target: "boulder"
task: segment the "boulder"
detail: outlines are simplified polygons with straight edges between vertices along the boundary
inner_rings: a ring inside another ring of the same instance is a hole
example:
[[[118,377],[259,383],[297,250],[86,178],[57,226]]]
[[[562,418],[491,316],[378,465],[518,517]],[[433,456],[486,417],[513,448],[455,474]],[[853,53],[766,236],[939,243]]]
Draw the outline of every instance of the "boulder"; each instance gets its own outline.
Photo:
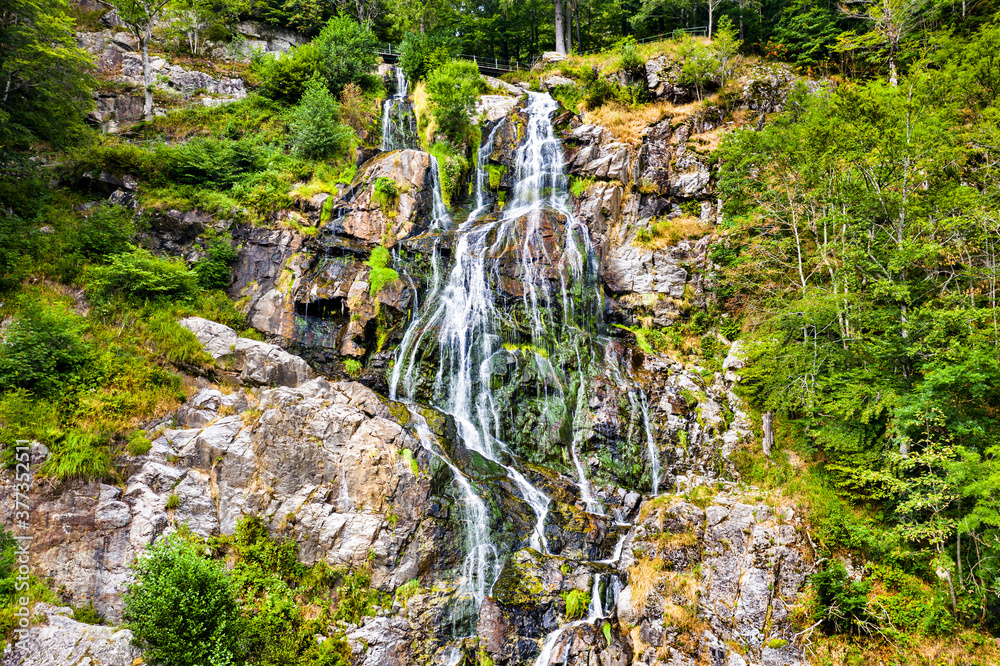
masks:
[[[36,624],[29,629],[24,637],[7,647],[0,662],[4,666],[130,666],[141,661],[141,653],[131,645],[132,634],[129,630],[115,627],[85,624],[72,619],[72,608],[37,603],[32,610],[32,617],[43,618],[42,624]]]
[[[517,101],[516,97],[501,95],[484,95],[477,98],[475,112],[477,116],[484,117],[487,122],[493,122],[505,117],[512,111]]]
[[[181,325],[193,332],[209,354],[215,359],[229,364],[232,369],[239,371],[241,380],[254,384],[268,386],[297,386],[313,378],[313,373],[306,362],[298,356],[293,356],[276,345],[239,337],[232,328],[198,317],[191,317],[180,321]]]

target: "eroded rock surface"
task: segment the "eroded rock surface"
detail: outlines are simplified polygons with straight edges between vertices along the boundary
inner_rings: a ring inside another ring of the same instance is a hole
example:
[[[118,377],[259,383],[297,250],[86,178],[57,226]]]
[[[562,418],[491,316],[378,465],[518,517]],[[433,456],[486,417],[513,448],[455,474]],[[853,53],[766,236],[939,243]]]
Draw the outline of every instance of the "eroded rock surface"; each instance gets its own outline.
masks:
[[[32,609],[33,615],[42,619],[41,623],[32,627],[23,638],[7,648],[0,662],[1,666],[132,666],[140,659],[140,652],[130,645],[132,634],[126,629],[81,623],[72,619],[72,607],[59,607],[39,603]]]

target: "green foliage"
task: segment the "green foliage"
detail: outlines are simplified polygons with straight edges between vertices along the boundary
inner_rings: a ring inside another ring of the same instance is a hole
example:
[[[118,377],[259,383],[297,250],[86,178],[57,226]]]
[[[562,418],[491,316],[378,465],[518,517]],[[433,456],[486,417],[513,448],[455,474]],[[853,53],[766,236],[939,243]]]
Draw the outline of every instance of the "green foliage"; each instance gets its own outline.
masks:
[[[355,379],[360,375],[362,368],[361,362],[355,359],[347,358],[343,362],[346,373],[352,378]]]
[[[83,336],[84,324],[83,318],[69,311],[59,303],[49,305],[25,296],[19,314],[7,330],[5,338],[0,347],[0,390],[7,391],[19,388],[28,390],[41,397],[56,397],[66,385],[85,382],[92,362],[93,352]]]
[[[99,259],[126,251],[136,230],[131,211],[121,206],[101,205],[91,211],[89,215],[82,219],[74,236],[74,250],[87,260]]]
[[[171,493],[168,497],[164,507],[168,511],[173,511],[179,508],[180,504],[180,500],[179,496],[175,493]]]
[[[95,625],[104,624],[104,618],[97,610],[94,605],[92,599],[83,605],[73,608],[73,619],[79,622]]]
[[[40,474],[62,480],[81,479],[92,481],[110,479],[113,473],[112,459],[106,436],[92,432],[69,431],[56,438],[51,447],[51,453],[39,470]]]
[[[198,275],[187,268],[182,259],[173,260],[157,257],[145,249],[133,247],[130,251],[111,256],[108,264],[94,268],[90,274],[89,286],[95,296],[101,298],[117,296],[136,302],[164,299],[190,299],[198,292]]]
[[[388,215],[392,214],[397,203],[398,203],[399,191],[398,185],[394,179],[387,177],[378,177],[374,183],[372,197],[373,202],[377,203],[384,213]]]
[[[470,162],[450,143],[439,141],[431,146],[428,151],[435,157],[438,163],[442,197],[444,203],[450,206],[453,200],[462,194],[463,184],[471,168]]]
[[[402,69],[408,80],[414,83],[425,79],[429,73],[448,63],[457,53],[457,45],[453,35],[449,35],[447,31],[442,30],[427,33],[421,32],[408,32],[405,36],[400,47],[399,67]]]
[[[207,240],[206,255],[194,265],[193,270],[197,277],[198,283],[201,288],[207,290],[228,288],[230,281],[230,265],[238,258],[238,252],[232,245],[228,235],[220,237],[212,233]]]
[[[387,267],[390,257],[388,250],[383,246],[377,246],[372,251],[369,259],[366,263],[370,268],[368,278],[370,286],[370,295],[374,300],[384,287],[393,282],[399,278],[398,272],[393,269]]]
[[[289,126],[289,141],[294,150],[305,157],[318,158],[344,152],[349,149],[354,138],[354,133],[349,127],[339,124],[339,109],[335,99],[319,76],[315,75],[307,84],[300,103],[293,109]]]
[[[411,579],[411,580],[398,587],[395,593],[396,598],[401,601],[405,610],[409,599],[420,591],[419,579]]]
[[[843,563],[831,562],[823,569],[811,576],[810,581],[817,594],[818,605],[813,620],[822,621],[823,625],[836,632],[850,631],[854,632],[863,631],[870,617],[867,608],[867,595],[870,589],[870,584],[864,581],[850,581]]]
[[[190,666],[240,664],[246,656],[245,625],[230,577],[221,565],[203,557],[203,549],[176,533],[161,538],[144,552],[133,565],[135,580],[124,595],[123,619],[133,634],[133,641],[144,651],[146,659],[154,664],[168,664],[172,666]]]
[[[485,84],[475,64],[468,61],[453,60],[431,72],[427,78],[427,91],[431,106],[431,112],[439,129],[454,146],[470,143],[469,138],[473,130],[470,115],[474,109],[476,100],[485,90]]]
[[[587,613],[591,600],[590,592],[573,589],[563,594],[566,610],[566,620],[582,619]]]
[[[65,147],[79,142],[85,135],[84,117],[94,104],[90,94],[94,83],[91,73],[93,66],[87,54],[76,45],[73,20],[68,16],[66,0],[10,0],[5,4],[0,24],[0,79],[3,83],[4,94],[0,97],[0,147],[22,149],[42,140],[58,147]]]
[[[319,64],[319,72],[325,80],[329,89],[335,96],[339,96],[348,84],[355,83],[365,88],[375,85],[370,73],[375,67],[377,60],[376,52],[377,40],[368,25],[363,25],[346,16],[338,16],[330,20],[313,42],[316,48]]]
[[[152,443],[143,430],[135,430],[129,435],[127,445],[127,450],[130,455],[135,456],[145,455],[151,449]]]
[[[639,77],[645,77],[645,60],[638,54],[638,45],[635,37],[630,35],[622,39],[615,45],[618,52],[618,69],[624,72],[630,76]]]
[[[805,0],[794,0],[783,9],[775,29],[774,39],[782,44],[792,55],[792,61],[801,67],[813,67],[829,61],[833,55],[833,51],[840,30],[837,23],[838,18],[833,8]]]
[[[309,43],[297,47],[281,57],[267,56],[254,60],[252,68],[261,81],[259,90],[260,94],[271,100],[287,104],[294,104],[302,97],[308,83],[318,72],[321,58],[315,44]]]

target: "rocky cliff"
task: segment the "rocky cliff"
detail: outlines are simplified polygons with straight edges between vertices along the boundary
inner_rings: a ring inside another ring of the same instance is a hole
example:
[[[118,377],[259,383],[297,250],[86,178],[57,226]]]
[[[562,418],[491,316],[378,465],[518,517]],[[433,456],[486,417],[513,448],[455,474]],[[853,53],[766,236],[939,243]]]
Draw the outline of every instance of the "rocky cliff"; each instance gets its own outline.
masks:
[[[471,663],[519,664],[780,665],[805,663],[793,623],[812,557],[795,510],[740,483],[729,458],[739,447],[754,444],[751,418],[734,392],[741,363],[737,350],[711,368],[697,355],[651,347],[643,332],[690,318],[711,299],[711,249],[719,213],[712,186],[711,159],[700,138],[718,128],[700,114],[665,118],[647,128],[638,144],[616,139],[609,130],[561,109],[553,121],[562,161],[575,186],[566,206],[509,220],[514,237],[538,236],[538,245],[503,245],[496,230],[487,254],[497,300],[511,313],[527,312],[535,293],[554,300],[569,278],[565,248],[586,235],[601,311],[586,316],[601,332],[573,390],[580,419],[567,421],[545,401],[556,394],[567,404],[568,386],[538,368],[573,363],[562,339],[543,346],[508,340],[491,360],[496,394],[510,402],[508,447],[498,462],[461,438],[462,425],[443,410],[389,400],[393,371],[404,360],[398,351],[421,306],[442,288],[440,269],[464,258],[455,225],[438,219],[435,162],[422,150],[391,151],[365,160],[352,184],[275,213],[272,228],[242,226],[194,211],[160,213],[147,234],[150,245],[165,253],[197,258],[205,228],[227,228],[241,245],[229,290],[267,342],[249,339],[220,324],[194,318],[184,322],[215,360],[215,368],[174,415],[146,426],[152,449],[126,461],[122,486],[79,482],[35,484],[33,566],[69,604],[91,601],[113,623],[119,616],[131,560],[159,536],[182,525],[205,537],[232,533],[240,516],[261,515],[273,534],[298,541],[302,561],[349,568],[370,562],[373,586],[390,593],[414,578],[420,586],[407,603],[388,605],[358,625],[338,627],[353,647],[355,665]],[[133,664],[127,632],[76,623],[58,608],[43,607],[28,638],[4,656],[4,664]],[[518,194],[518,159],[531,122],[526,101],[517,89],[483,103],[483,135],[493,142],[480,158],[484,199],[493,206],[481,224],[498,224]],[[498,571],[485,597],[471,606],[460,575],[466,553],[468,485],[490,500],[486,510],[499,556]],[[128,78],[129,54],[113,34],[96,33],[82,38]],[[685,99],[664,63],[647,65],[648,87],[663,99]],[[369,255],[375,246],[390,248],[397,278],[373,290]],[[548,498],[541,546],[527,537],[534,528],[535,508],[513,469]],[[781,104],[781,93],[748,81],[746,107],[766,113]],[[436,352],[426,352],[413,365],[430,386]],[[569,309],[552,306],[544,314],[568,331]],[[584,617],[567,601],[574,592],[589,600]],[[393,181],[393,198],[376,194],[380,179]],[[11,497],[14,480],[5,474],[0,496]],[[240,87],[221,80],[220,94],[235,95]],[[110,183],[119,199],[135,185]],[[36,465],[47,455],[43,447],[33,448]]]

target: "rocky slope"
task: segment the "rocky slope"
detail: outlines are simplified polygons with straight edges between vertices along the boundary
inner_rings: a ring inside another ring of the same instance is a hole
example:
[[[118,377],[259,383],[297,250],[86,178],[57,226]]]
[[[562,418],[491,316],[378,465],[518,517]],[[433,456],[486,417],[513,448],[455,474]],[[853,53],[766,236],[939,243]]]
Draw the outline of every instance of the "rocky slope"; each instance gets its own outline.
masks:
[[[741,445],[754,443],[750,419],[733,390],[742,361],[735,349],[716,373],[687,360],[644,351],[633,333],[614,328],[603,352],[630,376],[599,373],[587,379],[589,424],[579,443],[603,514],[593,512],[567,453],[547,466],[527,463],[536,432],[526,420],[521,440],[511,441],[512,459],[551,499],[544,554],[525,541],[535,518],[503,470],[462,444],[452,418],[426,407],[419,411],[388,399],[391,367],[407,324],[438,278],[436,260],[455,261],[456,235],[450,225],[435,225],[433,160],[423,151],[402,149],[368,159],[351,185],[276,212],[274,228],[244,227],[194,211],[160,213],[145,238],[158,251],[197,259],[206,228],[228,229],[241,247],[229,291],[246,309],[249,322],[273,344],[243,338],[225,326],[195,318],[184,322],[216,360],[217,370],[175,415],[146,427],[153,445],[147,454],[129,459],[123,487],[94,483],[35,484],[33,566],[72,605],[91,601],[113,622],[119,615],[130,561],[158,536],[183,524],[202,536],[231,534],[241,515],[263,515],[272,533],[296,539],[302,560],[348,567],[370,561],[374,586],[389,593],[414,578],[421,584],[414,597],[344,630],[359,665],[474,662],[482,654],[498,665],[532,663],[543,653],[551,664],[676,666],[707,663],[731,666],[804,664],[792,621],[812,558],[794,511],[737,483],[728,457]],[[718,214],[708,157],[695,139],[716,126],[697,115],[654,123],[636,146],[615,139],[609,131],[564,111],[554,120],[568,172],[585,184],[566,213],[550,213],[539,222],[547,251],[529,255],[542,280],[555,284],[563,266],[556,260],[569,212],[590,232],[607,322],[634,328],[665,327],[704,305],[711,272],[709,245]],[[4,655],[7,664],[131,664],[126,632],[74,622],[60,609],[42,608],[28,639]],[[462,493],[454,468],[466,469],[475,488],[489,488],[500,546],[507,555],[490,593],[471,617],[457,577],[464,555]],[[514,193],[517,152],[529,121],[523,99],[485,100],[484,136],[493,135],[492,151],[484,159],[495,217]],[[525,254],[516,249],[495,254],[498,297],[517,302],[532,287],[524,277]],[[685,217],[705,225],[701,236],[670,243],[643,241],[657,222]],[[375,245],[391,247],[399,279],[372,295],[368,257]],[[640,464],[648,433],[655,455],[631,481],[605,463],[638,445]],[[770,112],[781,102],[781,93],[748,82],[747,108]],[[665,98],[684,96],[665,71],[647,69],[649,87]],[[590,614],[571,617],[566,598],[573,592],[589,594]],[[374,196],[377,179],[392,179],[400,195],[388,202]],[[125,179],[107,185],[120,200],[136,187]],[[364,362],[359,381],[347,381],[347,360]],[[509,374],[528,392],[540,379]],[[506,349],[509,367],[530,350]],[[10,498],[14,481],[4,475],[0,496]],[[47,453],[34,447],[36,466]]]

